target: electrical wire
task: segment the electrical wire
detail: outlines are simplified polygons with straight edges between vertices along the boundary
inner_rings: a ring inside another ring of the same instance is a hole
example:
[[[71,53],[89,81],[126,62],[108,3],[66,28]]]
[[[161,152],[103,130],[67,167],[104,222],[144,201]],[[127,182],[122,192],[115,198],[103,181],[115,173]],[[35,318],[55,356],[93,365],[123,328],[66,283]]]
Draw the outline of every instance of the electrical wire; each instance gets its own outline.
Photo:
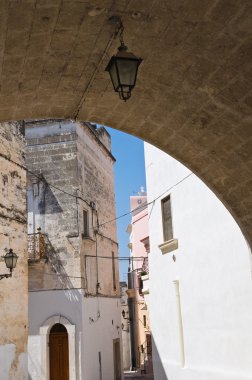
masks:
[[[56,273],[52,273],[41,271],[36,269],[36,273],[41,273],[45,275],[56,276],[61,277],[65,277],[77,279],[85,279],[85,277],[79,276],[73,276],[65,274]],[[114,259],[116,259],[120,261],[124,261],[125,260],[130,261],[128,260],[140,261],[144,259],[144,257],[137,257],[139,258],[131,257],[132,258],[126,257],[114,257]],[[101,255],[95,256],[89,255],[85,255],[85,257],[96,258],[108,259],[112,260],[112,257],[106,256],[99,256]]]
[[[129,257],[125,256],[123,257],[115,256],[114,259],[116,259],[120,261],[130,261],[128,260],[140,261],[146,258],[144,256],[140,257]],[[111,259],[113,258],[109,256],[105,256],[97,255],[99,256],[91,255],[85,255],[85,257],[96,258],[96,257],[106,259]]]
[[[78,290],[83,290],[83,288],[77,287],[72,287],[70,288],[60,288],[44,289],[33,289],[35,290],[29,289],[28,291],[29,293],[34,292],[34,293],[39,292],[54,291],[61,291],[59,290],[63,291]]]
[[[89,227],[90,230],[93,230],[93,228],[98,228],[113,222],[131,214],[136,211],[140,210],[145,207],[150,205],[153,204],[165,194],[184,181],[188,178],[194,173],[190,172],[189,174],[184,177],[179,181],[167,189],[155,198],[149,202],[145,203],[144,205],[138,206],[132,210],[112,219],[106,221],[101,223],[98,222],[98,225],[94,227]],[[90,206],[90,203],[85,199],[81,197],[68,192],[48,182],[39,174],[35,173],[24,166],[12,160],[7,156],[0,153],[0,157],[2,157],[15,164],[27,172],[35,176],[39,179],[45,181],[47,185],[59,191],[76,199],[82,200],[83,201]]]
[[[80,196],[68,192],[52,184],[47,181],[46,180],[42,175],[42,173],[40,174],[38,174],[25,167],[26,166],[22,165],[11,159],[7,156],[1,153],[0,152],[0,157],[1,157],[16,165],[24,170],[28,173],[31,174],[40,180],[44,181],[46,184],[55,189],[63,193],[76,199],[79,199],[83,201],[89,205],[90,206],[89,202],[85,199]],[[81,191],[78,189],[77,189],[77,190]]]
[[[101,227],[106,224],[109,223],[113,222],[134,212],[140,209],[155,203],[155,201],[159,199],[165,194],[181,183],[193,174],[192,172],[188,174],[188,175],[184,177],[179,181],[167,189],[153,200],[143,205],[139,206],[132,210],[119,216],[115,218],[104,222],[99,224],[99,227]]]
[[[36,273],[41,273],[45,275],[53,276],[64,277],[78,279],[85,279],[85,277],[75,276],[73,276],[65,274],[56,273],[52,273],[41,271],[36,269]]]

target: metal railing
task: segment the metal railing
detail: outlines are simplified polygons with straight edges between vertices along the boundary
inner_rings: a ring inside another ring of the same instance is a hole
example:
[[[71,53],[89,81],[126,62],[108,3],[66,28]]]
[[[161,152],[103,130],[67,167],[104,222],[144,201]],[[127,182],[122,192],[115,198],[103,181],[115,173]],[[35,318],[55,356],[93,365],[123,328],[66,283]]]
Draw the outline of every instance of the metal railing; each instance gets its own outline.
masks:
[[[28,234],[28,260],[31,261],[38,261],[46,257],[46,235],[39,231],[36,233],[32,234]]]

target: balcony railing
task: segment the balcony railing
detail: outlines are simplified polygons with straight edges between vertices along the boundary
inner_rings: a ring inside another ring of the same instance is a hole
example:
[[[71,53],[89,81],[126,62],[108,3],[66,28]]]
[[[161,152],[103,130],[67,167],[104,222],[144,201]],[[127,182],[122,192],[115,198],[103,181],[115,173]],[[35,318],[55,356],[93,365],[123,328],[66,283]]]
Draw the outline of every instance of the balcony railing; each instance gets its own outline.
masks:
[[[31,261],[38,261],[46,257],[46,235],[40,232],[37,233],[33,234],[28,234],[28,260]]]
[[[143,262],[141,270],[142,273],[149,274],[149,266],[148,257],[145,257],[143,260]]]

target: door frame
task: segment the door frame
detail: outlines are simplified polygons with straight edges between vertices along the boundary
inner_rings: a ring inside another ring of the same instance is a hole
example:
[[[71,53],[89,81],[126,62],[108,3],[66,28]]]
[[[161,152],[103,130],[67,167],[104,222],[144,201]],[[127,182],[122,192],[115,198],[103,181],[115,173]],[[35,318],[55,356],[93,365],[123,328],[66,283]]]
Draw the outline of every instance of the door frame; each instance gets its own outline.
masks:
[[[116,357],[115,352],[117,344],[119,348],[118,353],[119,351],[120,364],[119,362],[120,366],[120,372],[119,379],[122,380],[122,366],[121,359],[122,361],[121,349],[121,345],[120,338],[115,338],[117,339],[113,339],[113,356],[114,372],[114,379],[116,380],[116,365],[115,358],[116,360],[115,355]]]
[[[55,315],[50,317],[44,322],[40,328],[41,352],[41,380],[49,380],[50,373],[49,360],[49,338],[50,330],[53,325],[57,323],[64,325],[67,331],[68,335],[69,364],[69,380],[76,380],[76,366],[75,343],[75,325],[71,323],[68,319],[60,315]]]

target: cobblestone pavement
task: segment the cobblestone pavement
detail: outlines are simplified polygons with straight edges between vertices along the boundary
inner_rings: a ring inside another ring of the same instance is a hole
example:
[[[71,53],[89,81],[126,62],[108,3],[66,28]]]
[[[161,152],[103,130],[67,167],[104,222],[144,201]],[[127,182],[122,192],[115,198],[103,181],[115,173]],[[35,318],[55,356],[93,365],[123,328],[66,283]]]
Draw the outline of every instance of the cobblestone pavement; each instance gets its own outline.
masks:
[[[137,372],[133,372],[127,371],[128,372],[124,372],[124,380],[154,380],[153,374],[141,374]]]

